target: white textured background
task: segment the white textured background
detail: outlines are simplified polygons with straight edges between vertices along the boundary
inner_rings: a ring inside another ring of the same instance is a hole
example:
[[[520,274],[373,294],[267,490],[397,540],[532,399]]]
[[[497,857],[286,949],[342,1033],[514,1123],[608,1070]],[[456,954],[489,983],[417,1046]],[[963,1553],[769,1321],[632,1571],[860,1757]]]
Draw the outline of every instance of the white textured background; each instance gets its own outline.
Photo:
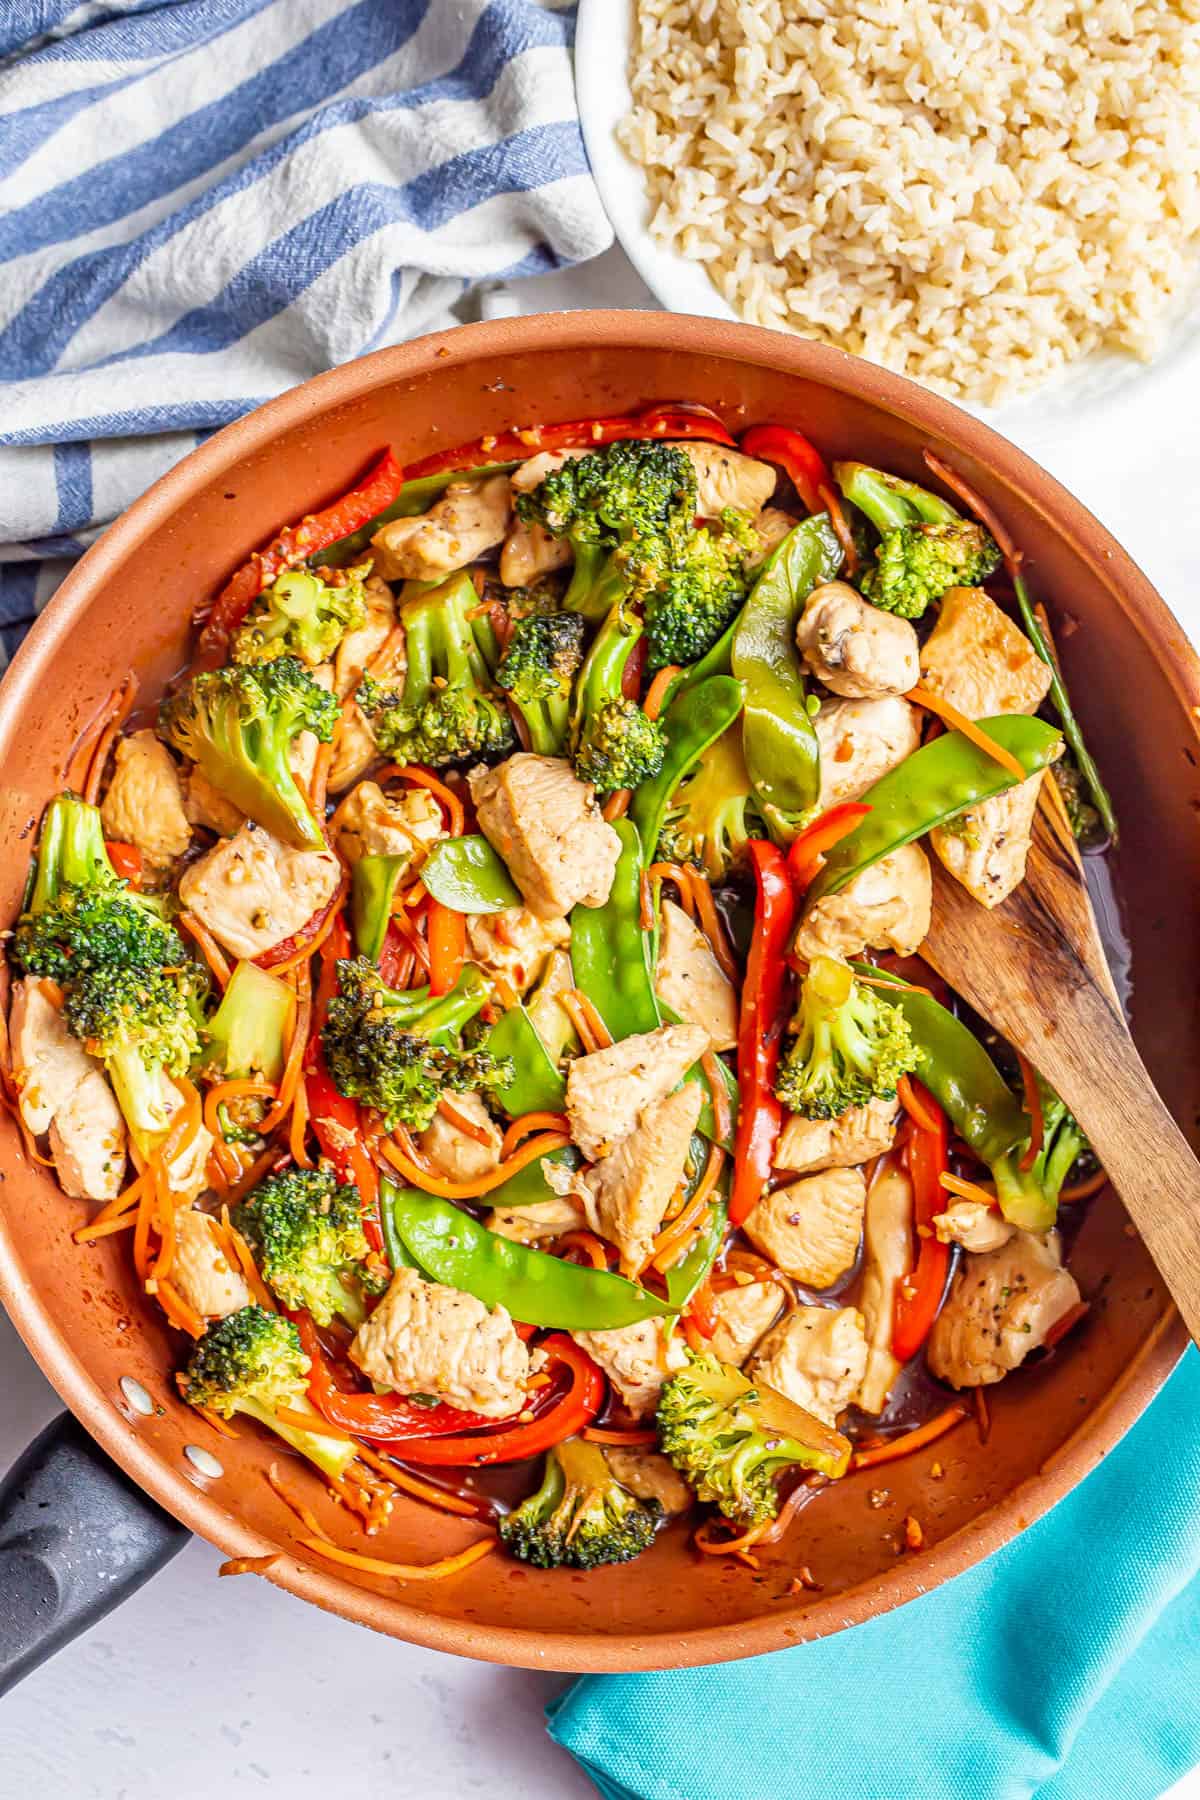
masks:
[[[149,1586],[0,1702],[0,1800],[207,1800],[248,1795],[304,1800],[470,1800],[585,1800],[596,1791],[543,1732],[541,1708],[563,1683],[560,1677],[487,1667],[386,1640],[308,1607],[259,1579],[216,1580],[218,1553],[195,1540]],[[1200,369],[1187,377],[1167,369],[1153,373],[1111,401],[1018,439],[1091,508],[1141,564],[1195,640],[1200,640],[1200,560],[1181,523],[1196,515],[1200,473]],[[6,1468],[60,1404],[0,1314],[0,1468]],[[653,304],[620,250],[587,267],[526,283],[518,291],[521,311]],[[1200,1774],[1176,1788],[1171,1800],[1200,1800]]]

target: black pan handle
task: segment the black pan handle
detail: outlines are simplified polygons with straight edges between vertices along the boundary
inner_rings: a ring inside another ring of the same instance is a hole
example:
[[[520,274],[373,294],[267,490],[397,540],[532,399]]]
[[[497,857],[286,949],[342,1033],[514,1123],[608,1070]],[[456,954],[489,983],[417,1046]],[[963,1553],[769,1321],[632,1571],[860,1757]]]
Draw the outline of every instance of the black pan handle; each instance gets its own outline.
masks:
[[[96,1445],[71,1413],[64,1413],[44,1429],[0,1482],[0,1695],[126,1598],[184,1547],[191,1534],[136,1486]]]

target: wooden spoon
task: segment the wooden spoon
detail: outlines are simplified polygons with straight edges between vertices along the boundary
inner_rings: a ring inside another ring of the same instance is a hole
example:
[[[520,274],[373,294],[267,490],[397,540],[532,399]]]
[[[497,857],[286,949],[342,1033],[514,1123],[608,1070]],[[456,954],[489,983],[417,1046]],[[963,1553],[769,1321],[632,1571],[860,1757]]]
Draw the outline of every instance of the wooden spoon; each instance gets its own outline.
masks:
[[[1051,833],[1039,808],[1025,881],[998,907],[987,911],[931,857],[934,870],[933,922],[922,953],[956,991],[1032,1062],[1075,1114],[1149,1250],[1193,1338],[1200,1343],[1200,1164],[1156,1091],[1125,1025],[1077,858]]]

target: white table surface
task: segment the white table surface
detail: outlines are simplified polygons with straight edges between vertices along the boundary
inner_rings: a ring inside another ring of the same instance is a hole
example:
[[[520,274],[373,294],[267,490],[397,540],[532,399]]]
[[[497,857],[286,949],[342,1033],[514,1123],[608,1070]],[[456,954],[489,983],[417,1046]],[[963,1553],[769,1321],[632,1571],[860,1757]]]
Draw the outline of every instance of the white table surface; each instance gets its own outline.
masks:
[[[285,1794],[289,1800],[351,1794],[366,1800],[421,1794],[423,1800],[585,1800],[596,1791],[543,1732],[541,1708],[563,1684],[563,1677],[492,1668],[382,1639],[251,1578],[217,1581],[218,1554],[197,1539],[146,1588],[6,1697],[0,1722],[0,1800],[213,1800],[217,1796]],[[1150,377],[1108,404],[1018,439],[1105,522],[1145,569],[1194,638],[1200,638],[1200,561],[1178,524],[1200,487],[1200,367],[1184,383],[1168,373]],[[524,283],[519,292],[520,311],[653,304],[619,249],[585,268]],[[0,1409],[0,1469],[6,1467],[61,1404],[0,1314],[0,1353],[5,1399]],[[1200,1800],[1200,1776],[1174,1789],[1172,1800]]]

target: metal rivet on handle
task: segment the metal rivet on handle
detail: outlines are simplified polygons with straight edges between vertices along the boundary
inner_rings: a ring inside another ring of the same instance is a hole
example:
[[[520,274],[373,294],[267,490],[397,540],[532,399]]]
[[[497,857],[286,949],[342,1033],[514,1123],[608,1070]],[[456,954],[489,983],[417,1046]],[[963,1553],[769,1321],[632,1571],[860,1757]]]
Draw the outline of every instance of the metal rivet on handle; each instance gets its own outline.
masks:
[[[154,1403],[151,1396],[142,1384],[131,1376],[127,1375],[120,1378],[119,1386],[126,1401],[133,1411],[144,1416],[151,1416],[154,1411]]]
[[[194,1445],[186,1445],[183,1453],[200,1474],[213,1479],[220,1478],[225,1472],[223,1466],[214,1455],[205,1448]]]

